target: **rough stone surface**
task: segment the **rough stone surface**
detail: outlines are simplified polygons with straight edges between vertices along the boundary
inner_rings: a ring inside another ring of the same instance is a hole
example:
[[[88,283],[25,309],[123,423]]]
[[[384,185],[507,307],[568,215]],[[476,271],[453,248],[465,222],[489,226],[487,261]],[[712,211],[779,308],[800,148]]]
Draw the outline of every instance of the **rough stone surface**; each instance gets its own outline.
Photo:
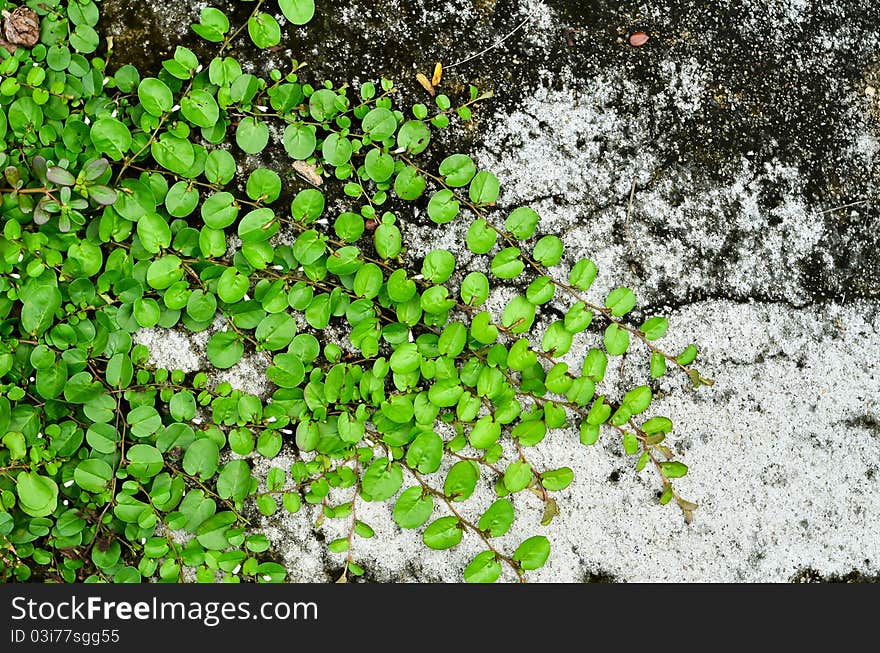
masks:
[[[458,0],[450,2],[326,1],[312,26],[285,29],[288,47],[256,65],[283,65],[287,56],[308,60],[312,74],[356,81],[392,74],[403,86],[403,104],[426,100],[413,79],[415,70],[429,71],[436,60],[450,64],[493,43],[527,17],[526,26],[493,51],[444,74],[450,89],[472,80],[497,94],[470,129],[454,130],[439,140],[438,155],[466,151],[501,178],[503,207],[531,204],[542,216],[541,233],[562,233],[568,250],[559,272],[584,255],[598,262],[601,272],[592,296],[624,283],[636,290],[645,313],[667,313],[673,324],[663,346],[674,350],[694,341],[701,347],[700,369],[717,383],[692,392],[679,375],[657,384],[654,411],[675,421],[672,442],[692,471],[678,485],[682,494],[701,505],[688,526],[674,507],[656,505],[656,479],[647,471],[637,475],[610,438],[586,450],[571,431],[555,433],[534,450],[537,463],[574,468],[576,481],[558,497],[561,515],[547,528],[539,527],[540,503],[534,496],[518,496],[516,529],[498,542],[505,548],[540,530],[554,544],[551,559],[533,578],[546,581],[774,581],[871,577],[880,574],[880,310],[877,195],[880,103],[880,6],[868,0],[720,4],[680,0],[652,3],[546,0]],[[451,552],[428,551],[416,533],[400,531],[385,504],[358,504],[357,512],[377,530],[376,538],[356,545],[371,581],[458,581],[463,567],[480,548],[473,537]],[[320,541],[340,536],[331,520],[315,529],[316,512],[306,509],[296,515],[266,518],[263,525],[295,581],[335,581],[343,562]],[[133,40],[128,49],[149,60],[151,48],[170,49],[202,5],[192,1],[141,23],[151,42]],[[402,218],[413,264],[432,247],[460,251],[465,220],[438,230],[418,211]],[[203,339],[153,333],[142,336],[158,363],[187,370],[203,366]],[[259,361],[247,360],[222,376],[236,387],[258,393]],[[470,517],[491,502],[489,487],[483,487],[464,506]],[[590,332],[567,358],[573,367],[599,336]],[[287,450],[274,460],[254,460],[259,471],[291,465]],[[637,29],[651,36],[644,46],[632,49],[626,36]],[[628,360],[621,382],[637,378],[643,368]],[[513,291],[501,289],[490,304],[499,309]],[[114,8],[129,5],[107,0],[111,26]]]

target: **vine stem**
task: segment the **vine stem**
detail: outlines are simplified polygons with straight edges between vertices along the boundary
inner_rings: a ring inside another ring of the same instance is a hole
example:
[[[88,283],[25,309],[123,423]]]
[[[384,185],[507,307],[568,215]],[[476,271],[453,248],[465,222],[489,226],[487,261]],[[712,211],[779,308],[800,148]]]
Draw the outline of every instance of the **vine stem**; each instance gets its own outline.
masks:
[[[527,582],[524,572],[519,565],[512,557],[508,556],[497,549],[483,531],[475,524],[463,516],[444,493],[430,485],[422,478],[418,471],[404,464],[406,468],[424,490],[426,492],[441,499],[456,518],[460,524],[477,535],[494,555],[496,559],[504,561],[517,575],[519,582],[523,583]]]

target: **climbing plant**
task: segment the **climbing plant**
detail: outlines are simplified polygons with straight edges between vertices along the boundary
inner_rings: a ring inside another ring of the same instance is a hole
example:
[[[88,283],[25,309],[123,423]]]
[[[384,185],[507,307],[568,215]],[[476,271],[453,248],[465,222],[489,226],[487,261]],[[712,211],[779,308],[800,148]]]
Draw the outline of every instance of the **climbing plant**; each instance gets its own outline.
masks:
[[[426,547],[447,550],[469,536],[484,548],[462,571],[468,582],[493,582],[506,573],[522,581],[549,558],[550,542],[540,531],[560,510],[552,495],[573,482],[572,469],[539,467],[532,453],[553,429],[579,432],[571,447],[596,444],[603,429],[642,468],[655,470],[662,504],[675,500],[689,520],[696,506],[679,496],[672,483],[688,471],[664,442],[673,425],[667,417],[646,415],[652,400],[651,382],[620,391],[605,379],[608,365],[624,356],[647,356],[651,379],[679,371],[696,386],[708,382],[693,366],[695,345],[671,354],[656,344],[668,330],[664,316],[630,321],[637,297],[625,286],[600,297],[590,291],[599,270],[590,259],[565,254],[562,240],[546,232],[532,207],[499,207],[499,180],[464,152],[428,157],[435,131],[465,120],[491,95],[471,86],[455,101],[443,92],[406,110],[395,106],[392,80],[352,86],[306,82],[298,62],[260,78],[230,52],[236,42],[271,49],[282,41],[282,23],[306,25],[316,11],[312,0],[257,0],[245,22],[235,26],[221,10],[206,6],[192,29],[204,42],[195,51],[181,46],[153,72],[113,60],[96,30],[100,11],[93,0],[48,0],[5,6],[0,68],[0,167],[3,171],[0,259],[0,572],[4,580],[87,581],[282,581],[285,577],[258,516],[309,509],[312,520],[344,522],[347,535],[327,542],[344,580],[365,574],[357,543],[375,530],[357,515],[363,502],[389,502],[400,529],[419,529]],[[232,369],[246,353],[262,359],[272,391],[264,398],[210,380],[209,370],[188,373],[156,367],[133,335],[145,327],[210,333],[204,354],[214,369]],[[406,251],[407,233],[417,211],[439,226],[456,221],[469,225],[461,253],[437,248],[415,261]],[[508,549],[497,544],[516,518],[512,494],[535,494],[534,534]],[[476,513],[467,502],[481,483],[493,487],[497,500]],[[491,310],[493,289],[512,282],[519,289],[499,310]],[[271,151],[286,153],[287,161],[270,170],[248,157]],[[288,467],[270,465],[283,449],[296,458]],[[255,458],[269,458],[268,473],[256,475]],[[461,270],[464,246],[476,258]],[[588,349],[585,332],[601,337]]]

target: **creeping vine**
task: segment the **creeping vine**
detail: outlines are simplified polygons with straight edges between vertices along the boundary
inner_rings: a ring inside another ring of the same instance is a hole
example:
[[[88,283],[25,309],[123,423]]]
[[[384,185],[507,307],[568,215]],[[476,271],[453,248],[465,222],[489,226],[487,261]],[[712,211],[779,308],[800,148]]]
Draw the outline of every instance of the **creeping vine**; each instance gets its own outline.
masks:
[[[234,27],[222,11],[206,6],[192,29],[203,40],[198,53],[180,45],[153,75],[111,60],[96,30],[100,13],[95,0],[44,0],[6,8],[4,21],[19,21],[0,45],[0,222],[0,574],[4,580],[115,582],[213,580],[279,582],[287,576],[260,527],[261,517],[308,510],[318,527],[333,519],[345,534],[328,542],[344,581],[365,574],[357,542],[377,535],[364,518],[366,502],[390,502],[393,521],[402,529],[419,529],[426,547],[448,550],[469,536],[484,549],[462,571],[466,581],[524,580],[550,556],[550,541],[538,528],[563,512],[553,495],[574,481],[571,468],[540,468],[532,454],[552,429],[578,434],[581,445],[594,445],[604,426],[640,470],[650,466],[659,480],[660,504],[675,501],[689,521],[695,508],[672,485],[689,470],[665,443],[673,423],[664,416],[644,417],[652,403],[652,381],[620,391],[605,378],[610,359],[645,355],[650,379],[677,372],[694,386],[712,383],[693,366],[697,348],[672,353],[657,345],[670,324],[662,315],[632,322],[637,297],[624,286],[598,298],[590,294],[598,269],[589,258],[566,256],[561,238],[545,232],[532,207],[499,207],[499,180],[465,153],[450,153],[435,167],[426,154],[436,131],[466,120],[492,95],[471,86],[457,102],[441,92],[405,112],[394,105],[394,82],[314,86],[301,78],[301,63],[258,77],[231,54],[242,40],[264,50],[282,42],[282,23],[306,25],[317,10],[312,0],[257,0],[245,22]],[[149,328],[206,332],[205,356],[213,369],[232,369],[246,355],[258,356],[272,389],[264,398],[212,380],[209,373],[159,368],[136,334]],[[421,214],[433,225],[466,224],[467,270],[454,252],[436,248],[417,261],[406,249],[407,234]],[[515,521],[513,495],[526,491],[542,505],[535,534],[508,548],[499,543]],[[275,149],[288,159],[274,171],[247,158]],[[467,503],[482,483],[495,491],[494,501],[482,511]],[[497,288],[519,289],[496,311]],[[285,469],[271,464],[283,451],[296,460]],[[271,463],[264,475],[255,470],[260,456]],[[440,89],[439,66],[429,90]]]

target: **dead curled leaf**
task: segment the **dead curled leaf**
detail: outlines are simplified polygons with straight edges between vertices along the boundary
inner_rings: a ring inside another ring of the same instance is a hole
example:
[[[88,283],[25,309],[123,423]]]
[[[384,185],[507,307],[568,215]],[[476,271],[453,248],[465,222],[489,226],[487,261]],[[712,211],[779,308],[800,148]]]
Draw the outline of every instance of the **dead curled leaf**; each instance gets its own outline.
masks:
[[[319,187],[323,184],[323,178],[319,175],[315,166],[303,161],[297,160],[292,165],[293,170],[306,181],[314,186]]]
[[[441,63],[437,62],[434,69],[433,75],[431,80],[431,84],[435,87],[440,85],[442,76],[443,68]]]
[[[420,72],[416,74],[416,78],[420,85],[432,96],[434,96],[436,92],[431,82],[424,74]]]
[[[3,37],[9,44],[16,46],[33,47],[39,41],[40,31],[40,20],[35,11],[27,7],[17,7],[11,11],[4,10],[2,13],[3,17]]]

